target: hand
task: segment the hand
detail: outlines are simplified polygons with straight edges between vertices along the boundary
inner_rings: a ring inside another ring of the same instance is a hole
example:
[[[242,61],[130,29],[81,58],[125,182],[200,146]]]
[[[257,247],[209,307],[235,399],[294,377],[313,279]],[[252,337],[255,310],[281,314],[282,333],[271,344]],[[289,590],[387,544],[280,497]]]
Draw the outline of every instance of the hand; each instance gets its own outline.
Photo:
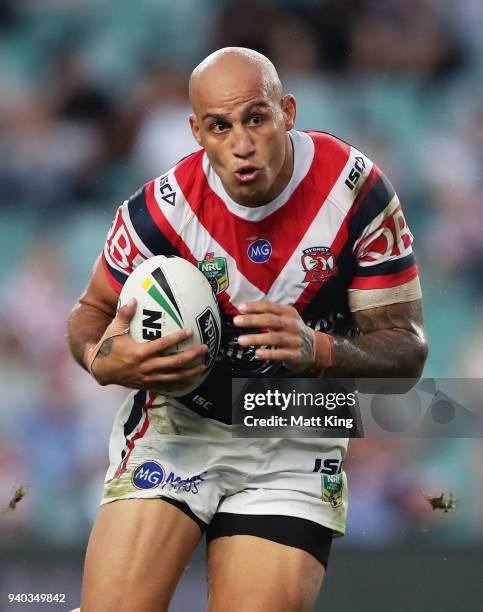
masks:
[[[262,329],[261,333],[241,335],[238,339],[238,343],[242,346],[260,346],[267,345],[272,348],[258,348],[255,353],[257,359],[283,362],[288,369],[298,372],[319,369],[319,361],[317,351],[319,341],[317,333],[306,325],[296,310],[293,306],[283,305],[268,301],[257,301],[239,305],[239,309],[242,314],[234,317],[234,324],[239,327],[253,327]],[[323,370],[330,363],[330,359],[325,359],[326,363],[319,370]],[[327,334],[319,334],[328,338]]]
[[[109,325],[99,343],[86,349],[85,360],[92,375],[101,385],[116,384],[135,389],[152,389],[169,391],[187,388],[192,384],[193,378],[203,373],[205,366],[201,361],[208,348],[205,343],[176,354],[164,356],[161,354],[192,336],[192,329],[182,329],[166,336],[146,343],[135,342],[129,334],[129,323],[136,311],[136,301],[133,299],[119,310],[116,316]]]

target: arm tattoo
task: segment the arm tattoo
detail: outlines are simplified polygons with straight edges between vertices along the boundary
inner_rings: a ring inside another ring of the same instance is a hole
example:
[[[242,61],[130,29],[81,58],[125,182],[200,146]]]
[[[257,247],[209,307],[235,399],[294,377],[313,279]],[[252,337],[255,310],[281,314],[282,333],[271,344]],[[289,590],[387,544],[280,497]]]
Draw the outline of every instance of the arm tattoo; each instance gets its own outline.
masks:
[[[354,313],[354,317],[358,325],[362,335],[354,338],[345,338],[334,336],[333,353],[334,365],[328,372],[329,376],[370,377],[419,378],[427,355],[427,345],[424,330],[421,300],[373,308]]]
[[[355,313],[355,319],[362,333],[365,334],[384,329],[397,329],[409,331],[418,335],[423,333],[422,330],[423,325],[422,318],[422,308],[420,300],[411,302],[399,303],[361,311]]]
[[[312,330],[309,328],[301,320],[301,340],[300,355],[301,365],[306,369],[308,363],[310,367],[314,360],[314,336]]]
[[[107,356],[111,353],[113,341],[113,340],[112,336],[111,338],[107,338],[102,344],[96,356],[96,358],[102,358]]]

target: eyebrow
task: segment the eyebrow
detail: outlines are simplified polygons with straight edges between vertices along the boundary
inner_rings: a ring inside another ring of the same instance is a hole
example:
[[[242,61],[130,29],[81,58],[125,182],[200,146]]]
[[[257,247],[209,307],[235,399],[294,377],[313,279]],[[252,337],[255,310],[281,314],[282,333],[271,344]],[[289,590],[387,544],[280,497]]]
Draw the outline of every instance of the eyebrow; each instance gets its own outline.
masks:
[[[243,110],[242,116],[245,117],[251,113],[256,107],[266,109],[270,107],[269,103],[263,101],[259,101],[251,104],[247,108]],[[202,121],[208,118],[211,118],[217,121],[224,122],[228,121],[226,115],[221,114],[217,113],[207,113],[202,116]]]

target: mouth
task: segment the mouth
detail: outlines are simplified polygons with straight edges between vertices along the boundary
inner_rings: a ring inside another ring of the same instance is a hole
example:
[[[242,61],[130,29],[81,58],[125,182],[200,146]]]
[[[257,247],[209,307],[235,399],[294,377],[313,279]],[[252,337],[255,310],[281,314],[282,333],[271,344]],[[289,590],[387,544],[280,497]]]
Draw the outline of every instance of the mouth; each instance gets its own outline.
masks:
[[[247,183],[255,180],[259,173],[260,169],[253,166],[248,166],[248,165],[238,169],[234,174],[237,179],[240,183]]]

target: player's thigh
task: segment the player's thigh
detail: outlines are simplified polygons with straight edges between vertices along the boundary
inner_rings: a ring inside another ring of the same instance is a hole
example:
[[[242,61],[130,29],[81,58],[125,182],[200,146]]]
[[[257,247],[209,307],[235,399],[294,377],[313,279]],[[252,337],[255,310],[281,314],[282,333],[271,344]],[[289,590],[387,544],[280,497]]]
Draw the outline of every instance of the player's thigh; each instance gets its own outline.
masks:
[[[213,539],[208,546],[208,569],[209,601],[208,612],[296,612],[307,612],[312,609],[322,582],[325,570],[323,565],[314,557],[304,550],[270,541],[259,537],[243,535]]]
[[[201,528],[180,509],[160,499],[128,499],[112,502],[101,507],[91,534],[86,555],[81,604],[81,612],[121,612],[125,611],[148,612],[159,612],[166,610],[180,576],[189,558],[201,537]]]

